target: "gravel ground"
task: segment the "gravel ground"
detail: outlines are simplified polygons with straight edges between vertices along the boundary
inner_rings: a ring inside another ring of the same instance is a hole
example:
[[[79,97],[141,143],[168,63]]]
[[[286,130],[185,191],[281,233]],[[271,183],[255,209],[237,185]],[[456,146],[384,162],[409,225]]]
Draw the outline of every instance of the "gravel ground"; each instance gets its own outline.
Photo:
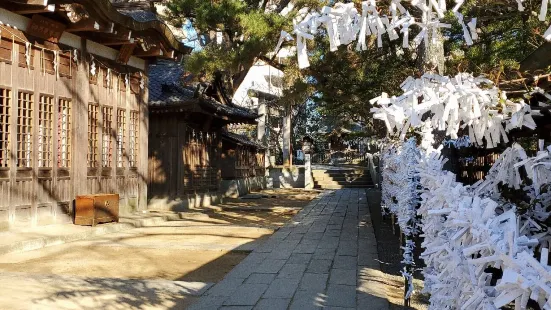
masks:
[[[367,189],[367,196],[376,238],[381,270],[386,274],[387,280],[387,295],[391,304],[391,309],[407,309],[403,305],[403,298],[404,282],[400,272],[402,268],[401,259],[402,261],[402,254],[400,248],[400,239],[397,225],[395,230],[396,234],[393,231],[390,217],[384,218],[381,214],[380,206],[381,202],[381,194],[379,190],[373,189]],[[422,276],[419,270],[414,275],[415,292],[411,301],[411,305],[410,309],[428,309],[428,296],[417,293],[422,290]],[[417,261],[417,266],[422,266],[422,261]]]

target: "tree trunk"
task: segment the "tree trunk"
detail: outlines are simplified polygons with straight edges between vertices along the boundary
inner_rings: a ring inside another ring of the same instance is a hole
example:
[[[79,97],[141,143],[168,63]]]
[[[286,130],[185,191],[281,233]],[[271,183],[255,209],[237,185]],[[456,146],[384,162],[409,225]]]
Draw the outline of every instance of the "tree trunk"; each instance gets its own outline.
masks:
[[[428,39],[422,41],[419,47],[418,51],[418,55],[417,65],[421,75],[426,72],[434,72],[443,75],[445,70],[445,61],[444,52],[443,37],[441,31],[434,32],[431,30],[427,32]],[[428,19],[427,14],[423,12],[423,22],[426,23]],[[428,46],[424,46],[426,42],[428,42]]]

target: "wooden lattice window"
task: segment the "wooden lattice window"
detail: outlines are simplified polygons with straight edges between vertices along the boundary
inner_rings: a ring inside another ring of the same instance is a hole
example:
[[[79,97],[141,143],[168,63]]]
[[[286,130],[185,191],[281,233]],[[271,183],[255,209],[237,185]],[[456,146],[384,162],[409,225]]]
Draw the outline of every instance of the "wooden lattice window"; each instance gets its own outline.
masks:
[[[102,106],[102,118],[103,122],[102,139],[102,167],[111,167],[112,161],[112,129],[113,109],[112,107]]]
[[[125,151],[124,147],[124,143],[126,131],[126,111],[118,108],[117,113],[117,168],[124,168],[124,155]]]
[[[20,67],[27,68],[27,61],[26,56],[27,48],[25,43],[17,43],[18,47],[18,62]],[[35,49],[33,49],[29,44],[28,50],[30,57],[29,61],[31,70],[32,69],[34,69],[34,57]]]
[[[10,159],[10,154],[9,150],[10,144],[10,138],[9,138],[11,131],[10,125],[11,103],[11,90],[7,89],[0,88],[0,168],[4,168],[9,167]]]
[[[71,153],[70,149],[71,145],[71,100],[67,99],[59,99],[58,105],[57,140],[57,164],[59,168],[69,168],[71,165]]]
[[[18,92],[18,99],[17,122],[17,167],[23,168],[24,167],[28,168],[32,167],[32,124],[33,102],[33,94],[26,92]]]
[[[138,146],[139,120],[139,112],[135,111],[130,111],[129,138],[129,161],[130,167],[137,167]]]
[[[98,105],[94,104],[89,104],[88,107],[88,156],[87,160],[88,164],[88,167],[92,168],[96,168],[98,165]]]
[[[42,168],[47,167],[52,167],[53,155],[53,106],[54,100],[53,96],[43,95],[39,95],[38,118],[38,167]]]
[[[2,37],[0,39],[0,61],[4,61],[11,62],[12,60],[12,56],[13,42],[12,38]]]

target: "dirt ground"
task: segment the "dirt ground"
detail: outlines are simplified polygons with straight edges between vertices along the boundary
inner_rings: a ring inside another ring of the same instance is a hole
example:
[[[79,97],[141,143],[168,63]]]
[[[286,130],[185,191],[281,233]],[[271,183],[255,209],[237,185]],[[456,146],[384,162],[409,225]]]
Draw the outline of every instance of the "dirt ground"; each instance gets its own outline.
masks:
[[[152,227],[144,227],[98,237],[88,240],[64,244],[27,252],[7,254],[0,257],[0,274],[21,274],[20,280],[27,278],[31,281],[38,282],[33,288],[33,295],[40,295],[42,282],[36,280],[44,275],[63,276],[81,279],[132,279],[138,281],[160,280],[214,283],[219,281],[255,247],[259,245],[319,193],[294,190],[271,190],[260,193],[271,198],[253,199],[227,199],[224,203],[192,216],[183,216],[182,220],[159,223]],[[10,285],[5,278],[0,277],[0,288]],[[96,303],[104,297],[100,291],[92,299]],[[10,298],[0,291],[0,304]],[[187,296],[186,305],[196,297]],[[60,290],[68,289],[60,284]],[[44,286],[44,291],[52,288]],[[48,291],[49,295],[58,293]],[[162,309],[162,304],[155,304]],[[49,301],[49,305],[56,304]]]
[[[306,205],[320,193],[317,191],[309,191],[297,189],[272,189],[256,192],[252,192],[249,196],[260,195],[264,197],[260,199],[225,198],[223,203],[207,208],[206,214],[213,219],[222,220],[232,224],[276,228],[283,226],[288,221]]]

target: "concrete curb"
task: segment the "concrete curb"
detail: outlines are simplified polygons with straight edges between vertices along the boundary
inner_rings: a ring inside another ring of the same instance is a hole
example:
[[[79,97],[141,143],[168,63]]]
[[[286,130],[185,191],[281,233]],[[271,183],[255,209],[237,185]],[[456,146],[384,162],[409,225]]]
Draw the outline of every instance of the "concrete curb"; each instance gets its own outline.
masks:
[[[95,237],[108,234],[115,233],[135,228],[146,227],[152,226],[174,219],[182,219],[177,213],[173,215],[156,216],[144,218],[120,218],[120,222],[103,224],[94,227],[90,227],[85,231],[63,235],[38,237],[31,239],[19,241],[10,244],[0,245],[0,255],[3,255],[12,253],[30,251],[52,246],[73,242],[86,240]],[[43,229],[47,229],[46,225]]]
[[[6,245],[0,246],[0,255],[18,252],[22,252],[40,249],[45,247],[63,244],[87,239],[89,238],[106,234],[118,232],[134,228],[134,226],[128,223],[115,223],[113,224],[107,224],[100,226],[94,227],[89,230],[82,232],[58,236],[41,237],[34,239],[25,240]]]

